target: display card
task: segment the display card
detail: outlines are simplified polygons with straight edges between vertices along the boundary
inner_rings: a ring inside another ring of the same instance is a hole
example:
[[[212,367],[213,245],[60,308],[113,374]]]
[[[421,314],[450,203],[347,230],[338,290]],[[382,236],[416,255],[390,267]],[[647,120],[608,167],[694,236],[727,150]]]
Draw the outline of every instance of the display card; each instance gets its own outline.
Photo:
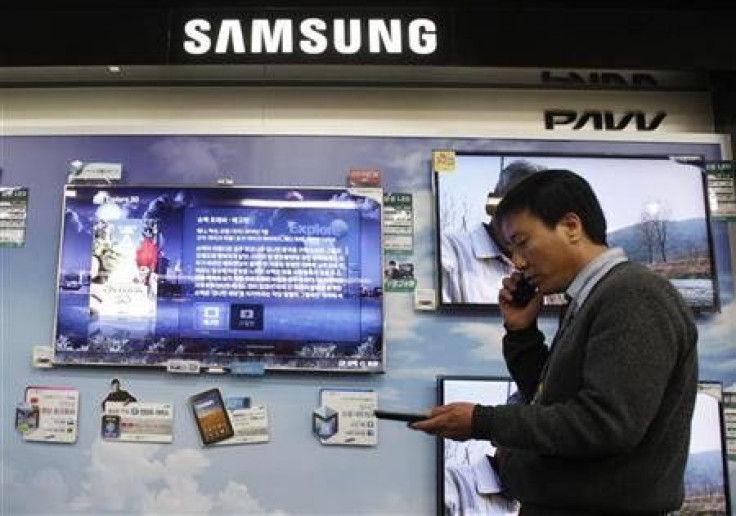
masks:
[[[26,403],[32,407],[38,409],[38,423],[36,429],[28,429],[23,435],[23,439],[29,441],[38,441],[60,443],[73,443],[77,440],[79,393],[77,389],[63,387],[29,386],[26,390]]]

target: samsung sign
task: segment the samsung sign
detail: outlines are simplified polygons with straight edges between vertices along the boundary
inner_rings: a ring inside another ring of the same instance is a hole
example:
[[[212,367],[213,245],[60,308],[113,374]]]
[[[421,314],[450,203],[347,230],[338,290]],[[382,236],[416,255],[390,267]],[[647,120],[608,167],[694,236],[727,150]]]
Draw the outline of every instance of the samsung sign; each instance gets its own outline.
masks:
[[[283,17],[270,18],[226,17],[216,18],[201,16],[182,20],[183,36],[182,51],[190,57],[236,58],[246,56],[257,56],[307,58],[324,56],[331,57],[379,56],[414,57],[432,56],[438,49],[438,27],[436,22],[429,17],[403,18],[369,18],[316,16],[299,18]]]

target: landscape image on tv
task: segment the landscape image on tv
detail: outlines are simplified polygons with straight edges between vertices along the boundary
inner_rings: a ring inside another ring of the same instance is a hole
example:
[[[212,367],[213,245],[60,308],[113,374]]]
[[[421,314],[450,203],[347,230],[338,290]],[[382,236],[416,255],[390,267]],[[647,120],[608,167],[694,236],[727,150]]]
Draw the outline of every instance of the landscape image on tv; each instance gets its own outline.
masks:
[[[590,183],[600,201],[607,220],[607,236],[609,247],[622,247],[629,259],[642,263],[670,280],[695,311],[718,311],[719,298],[711,244],[708,203],[702,170],[695,165],[682,163],[664,156],[559,155],[484,153],[465,153],[457,152],[453,173],[436,173],[436,197],[438,236],[468,233],[491,221],[485,210],[487,195],[493,191],[501,170],[513,163],[524,162],[540,169],[568,169],[581,175]],[[470,304],[497,305],[497,295],[489,295],[487,299],[475,300],[471,303],[449,299],[440,300],[444,306]],[[439,261],[442,268],[443,250],[440,246]]]

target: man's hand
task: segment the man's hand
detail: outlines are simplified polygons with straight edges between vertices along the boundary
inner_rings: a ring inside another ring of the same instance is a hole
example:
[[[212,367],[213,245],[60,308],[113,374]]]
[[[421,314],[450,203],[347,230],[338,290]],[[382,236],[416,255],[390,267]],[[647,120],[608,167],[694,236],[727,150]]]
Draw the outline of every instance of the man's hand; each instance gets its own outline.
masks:
[[[504,324],[507,330],[516,331],[526,329],[534,323],[541,309],[544,297],[542,293],[537,292],[533,299],[526,305],[521,307],[513,303],[513,292],[516,288],[517,283],[521,277],[520,273],[515,273],[511,276],[502,279],[503,288],[499,291],[498,300],[501,313],[504,320]]]
[[[428,419],[410,424],[409,427],[413,429],[423,431],[429,434],[444,438],[460,441],[464,441],[471,438],[472,425],[472,415],[475,404],[466,402],[457,402],[435,407],[429,413]]]

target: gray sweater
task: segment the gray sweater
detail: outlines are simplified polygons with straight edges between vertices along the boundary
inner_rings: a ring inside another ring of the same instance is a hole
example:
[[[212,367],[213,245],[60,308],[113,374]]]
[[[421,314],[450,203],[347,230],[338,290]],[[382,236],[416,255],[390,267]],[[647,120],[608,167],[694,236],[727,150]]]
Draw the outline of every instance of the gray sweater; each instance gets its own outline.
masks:
[[[475,408],[473,420],[473,437],[490,440],[502,450],[501,478],[508,491],[522,502],[525,514],[581,512],[622,514],[675,510],[682,504],[684,470],[688,452],[691,420],[697,388],[697,330],[690,310],[674,287],[665,279],[638,264],[627,262],[615,266],[597,285],[549,354],[543,335],[535,327],[506,334],[503,341],[505,359],[512,376],[527,402],[533,399],[545,361],[550,357],[543,389],[535,404]]]

